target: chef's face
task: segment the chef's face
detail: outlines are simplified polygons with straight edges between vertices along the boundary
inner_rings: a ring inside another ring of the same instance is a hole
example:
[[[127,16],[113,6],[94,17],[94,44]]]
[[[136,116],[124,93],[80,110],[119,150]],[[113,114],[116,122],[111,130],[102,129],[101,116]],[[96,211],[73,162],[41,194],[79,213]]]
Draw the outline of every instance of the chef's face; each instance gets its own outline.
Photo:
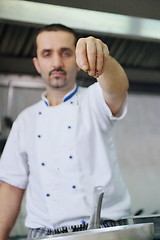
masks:
[[[37,71],[42,77],[45,83],[47,88],[51,88],[68,89],[73,87],[75,83],[77,74],[78,68],[76,64],[75,49],[75,36],[71,33],[60,30],[58,31],[44,31],[39,34],[36,41],[37,45],[37,57],[33,58],[33,62]]]

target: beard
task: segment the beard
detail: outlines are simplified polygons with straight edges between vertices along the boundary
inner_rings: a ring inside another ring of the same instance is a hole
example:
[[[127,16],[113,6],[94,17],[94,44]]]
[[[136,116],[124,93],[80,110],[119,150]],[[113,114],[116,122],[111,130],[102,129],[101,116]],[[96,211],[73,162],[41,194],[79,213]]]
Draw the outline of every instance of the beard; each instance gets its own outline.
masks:
[[[60,68],[56,68],[50,71],[49,74],[49,85],[53,88],[62,88],[66,86],[66,75],[67,75],[65,70],[59,67]]]
[[[59,88],[62,88],[66,86],[66,81],[62,80],[62,78],[58,77],[54,77],[54,79],[50,79],[49,82],[49,86],[53,88],[57,88],[55,89]]]

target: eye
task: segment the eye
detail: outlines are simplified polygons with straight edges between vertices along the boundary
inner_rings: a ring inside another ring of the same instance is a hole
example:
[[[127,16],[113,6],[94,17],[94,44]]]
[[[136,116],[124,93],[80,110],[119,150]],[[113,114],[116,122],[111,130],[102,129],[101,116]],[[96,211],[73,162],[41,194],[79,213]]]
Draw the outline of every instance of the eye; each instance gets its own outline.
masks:
[[[41,56],[45,58],[50,56],[51,55],[51,51],[49,50],[45,50],[41,52],[43,53],[40,55],[43,55]]]
[[[66,50],[62,52],[62,56],[67,57],[71,56],[72,54],[73,53],[69,50]]]
[[[43,57],[49,57],[50,56],[50,52],[45,52],[43,55]]]

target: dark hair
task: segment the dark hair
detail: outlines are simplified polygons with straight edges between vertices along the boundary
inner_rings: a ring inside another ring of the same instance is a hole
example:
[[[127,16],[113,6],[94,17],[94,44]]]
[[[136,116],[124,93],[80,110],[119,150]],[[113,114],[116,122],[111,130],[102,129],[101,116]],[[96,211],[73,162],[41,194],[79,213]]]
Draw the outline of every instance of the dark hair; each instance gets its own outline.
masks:
[[[35,53],[37,49],[37,42],[36,44],[37,37],[41,32],[48,31],[63,31],[72,33],[75,38],[75,46],[78,40],[78,34],[71,28],[61,24],[49,24],[51,25],[46,25],[38,29],[38,30],[35,35],[34,41]]]

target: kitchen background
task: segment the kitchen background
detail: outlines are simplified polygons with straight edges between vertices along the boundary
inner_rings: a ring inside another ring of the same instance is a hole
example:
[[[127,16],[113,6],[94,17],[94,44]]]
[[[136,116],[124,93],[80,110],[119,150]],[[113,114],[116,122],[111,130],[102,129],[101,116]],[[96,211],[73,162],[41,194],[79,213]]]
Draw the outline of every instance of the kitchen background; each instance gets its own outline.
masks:
[[[32,64],[33,50],[33,40],[34,34],[38,26],[54,22],[64,23],[76,29],[80,37],[91,35],[97,36],[107,43],[109,47],[111,55],[115,57],[124,67],[129,79],[130,85],[130,89],[128,95],[128,113],[123,121],[118,122],[115,131],[115,138],[120,164],[125,181],[131,195],[132,201],[132,213],[136,214],[140,209],[142,214],[160,213],[160,193],[159,189],[160,149],[159,145],[160,139],[160,129],[159,125],[160,113],[160,18],[159,10],[160,8],[160,2],[155,0],[127,1],[102,0],[97,2],[88,0],[87,2],[79,1],[65,1],[61,0],[33,1],[9,0],[0,0],[0,144],[1,149],[9,133],[12,122],[23,109],[39,100],[44,87],[42,80],[37,75]],[[16,224],[10,236],[22,236],[26,234],[26,230],[24,227],[25,210],[24,201]],[[78,83],[82,86],[86,87],[96,81],[82,72],[78,74]]]

